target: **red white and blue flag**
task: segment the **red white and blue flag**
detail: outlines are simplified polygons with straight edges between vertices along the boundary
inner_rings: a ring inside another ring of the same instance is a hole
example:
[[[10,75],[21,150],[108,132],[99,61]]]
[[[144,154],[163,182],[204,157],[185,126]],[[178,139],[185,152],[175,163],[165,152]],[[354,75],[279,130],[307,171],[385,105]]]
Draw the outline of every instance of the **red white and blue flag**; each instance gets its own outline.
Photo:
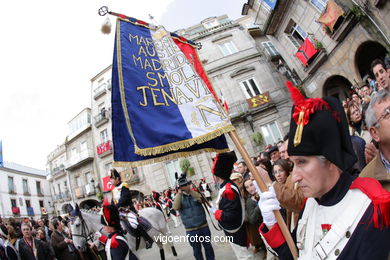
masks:
[[[128,19],[118,18],[117,24],[112,76],[112,126],[114,149],[114,165],[120,166],[126,164],[132,166],[189,155],[203,151],[212,151],[219,152],[227,150],[227,143],[223,134],[234,129],[226,112],[222,107],[209,81],[197,55],[195,44],[183,38],[168,32],[162,27],[154,27],[132,18]]]

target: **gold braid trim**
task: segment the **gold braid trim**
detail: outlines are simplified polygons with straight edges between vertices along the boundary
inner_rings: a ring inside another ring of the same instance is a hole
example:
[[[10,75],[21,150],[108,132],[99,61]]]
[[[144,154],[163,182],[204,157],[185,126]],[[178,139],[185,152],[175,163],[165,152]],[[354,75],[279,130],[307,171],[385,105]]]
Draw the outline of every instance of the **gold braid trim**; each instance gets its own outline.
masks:
[[[187,157],[200,154],[204,152],[213,152],[222,153],[227,152],[230,150],[228,148],[224,149],[205,148],[200,150],[185,152],[180,152],[167,155],[155,158],[140,161],[128,162],[116,162],[118,161],[113,162],[113,167],[135,167],[142,166],[155,163],[163,162],[163,161],[176,159],[182,157]]]
[[[145,148],[141,149],[135,143],[135,153],[140,155],[147,156],[156,155],[168,152],[186,148],[196,144],[200,144],[211,140],[225,133],[235,130],[234,126],[230,124],[228,124],[228,125],[201,136],[190,139],[175,142],[164,145],[149,148]]]

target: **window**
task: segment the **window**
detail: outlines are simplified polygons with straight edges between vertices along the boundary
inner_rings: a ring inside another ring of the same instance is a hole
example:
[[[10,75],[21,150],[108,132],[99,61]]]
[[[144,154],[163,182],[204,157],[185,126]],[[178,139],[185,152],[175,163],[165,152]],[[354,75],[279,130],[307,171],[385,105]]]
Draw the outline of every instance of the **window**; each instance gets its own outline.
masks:
[[[85,174],[85,179],[87,184],[91,182],[92,178],[91,174],[92,173],[88,172]]]
[[[43,200],[39,200],[39,204],[40,208],[44,208],[44,201]]]
[[[17,204],[15,199],[11,199],[11,206],[13,207],[17,207]]]
[[[246,97],[246,98],[250,98],[258,95],[262,93],[261,92],[259,88],[256,83],[254,78],[250,78],[250,79],[240,82],[241,87]]]
[[[166,163],[166,166],[168,174],[168,178],[170,182],[170,186],[173,187],[175,186],[176,180],[175,176],[175,172],[177,172],[180,177],[181,171],[182,173],[180,166],[179,160],[175,159],[177,160],[173,160]]]
[[[108,141],[108,133],[107,129],[104,129],[104,130],[100,132],[101,143],[104,143]]]
[[[82,152],[87,150],[87,143],[88,142],[84,141],[80,144],[80,148],[81,152]]]
[[[98,111],[101,112],[102,110],[105,111],[105,103],[104,102],[98,105]]]
[[[42,194],[41,185],[40,181],[36,181],[36,185],[37,193],[38,195]]]
[[[270,56],[275,56],[279,55],[279,53],[272,43],[269,41],[265,42],[263,42],[261,43],[265,50],[269,55]]]
[[[13,177],[8,177],[8,182],[9,192],[11,193],[15,193],[15,190],[14,181]]]
[[[31,204],[30,200],[25,200],[26,206],[28,208],[32,207],[31,206]]]
[[[327,2],[329,1],[327,0],[310,0],[310,3],[316,7],[319,11],[323,12],[325,10]]]
[[[110,174],[110,170],[112,167],[112,163],[107,163],[106,165],[105,163],[105,168],[106,176],[109,176]]]
[[[28,193],[28,180],[27,179],[23,179],[23,191],[24,193]]]
[[[218,44],[220,49],[225,57],[226,56],[236,53],[238,51],[233,42],[229,41],[226,42]]]
[[[282,136],[276,124],[276,122],[273,123],[261,126],[261,130],[266,143],[267,144],[273,144],[282,139]]]
[[[308,35],[303,29],[300,25],[296,24],[293,20],[290,20],[285,32],[288,34],[287,36],[294,45],[295,47],[299,48],[300,46],[308,36]]]
[[[58,192],[60,195],[61,191],[60,184],[58,182]]]
[[[77,154],[77,150],[76,147],[73,147],[71,151],[71,158],[76,158]]]

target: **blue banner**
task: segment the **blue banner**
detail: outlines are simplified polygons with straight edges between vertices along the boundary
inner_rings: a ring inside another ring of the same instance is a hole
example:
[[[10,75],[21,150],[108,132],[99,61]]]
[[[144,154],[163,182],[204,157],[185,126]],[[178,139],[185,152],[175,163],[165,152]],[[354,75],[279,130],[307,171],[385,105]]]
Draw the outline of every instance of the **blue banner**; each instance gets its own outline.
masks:
[[[207,86],[198,75],[195,70],[165,30],[152,31],[146,25],[140,25],[118,18],[112,69],[112,127],[114,158],[114,166],[132,167],[195,154],[205,151],[214,152],[222,152],[227,150],[228,146],[223,133],[233,129],[226,112],[216,101]]]

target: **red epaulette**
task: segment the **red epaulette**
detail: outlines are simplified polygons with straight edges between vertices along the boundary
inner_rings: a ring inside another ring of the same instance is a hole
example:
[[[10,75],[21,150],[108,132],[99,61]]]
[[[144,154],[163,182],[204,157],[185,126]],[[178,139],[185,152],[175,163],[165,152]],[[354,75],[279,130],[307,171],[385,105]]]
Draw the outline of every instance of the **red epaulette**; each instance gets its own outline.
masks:
[[[111,238],[111,242],[110,247],[113,248],[117,248],[119,245],[119,243],[116,238],[117,234],[114,234]]]
[[[225,189],[222,195],[223,198],[227,198],[228,200],[232,200],[234,199],[236,195],[231,186],[231,183],[227,183],[225,186]]]
[[[375,228],[389,227],[390,223],[390,192],[384,189],[380,183],[376,180],[372,178],[359,177],[354,180],[355,181],[351,184],[350,189],[358,189],[370,198],[373,204],[373,209],[374,211],[372,216],[372,220]]]
[[[222,215],[223,211],[219,209],[215,211],[214,216],[217,221],[221,221],[222,217]]]

